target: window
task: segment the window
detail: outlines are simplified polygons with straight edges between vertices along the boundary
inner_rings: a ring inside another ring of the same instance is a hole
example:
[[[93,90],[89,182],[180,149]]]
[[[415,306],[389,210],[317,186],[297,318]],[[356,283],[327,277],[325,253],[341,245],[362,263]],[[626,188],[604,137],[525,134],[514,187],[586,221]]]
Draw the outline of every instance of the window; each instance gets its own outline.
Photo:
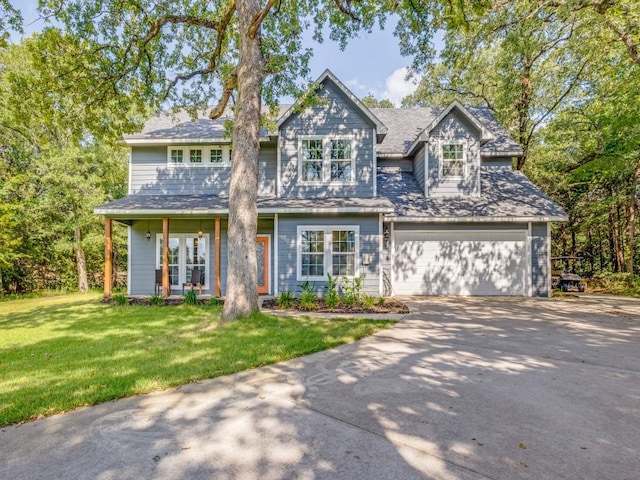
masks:
[[[442,171],[443,176],[460,177],[464,175],[464,152],[462,144],[444,144],[442,147],[442,156],[443,160]]]
[[[171,288],[177,289],[181,288],[182,284],[191,280],[192,270],[197,266],[200,270],[200,280],[206,290],[208,287],[208,252],[209,235],[205,234],[202,238],[198,238],[198,234],[172,234],[169,239],[169,276]],[[156,268],[162,268],[163,260],[163,239],[162,234],[158,234],[156,244],[157,252],[156,256],[157,260],[156,264]]]
[[[183,163],[183,150],[181,149],[170,149],[170,162],[173,163]]]
[[[223,149],[213,148],[210,151],[210,162],[216,164],[221,164],[223,161]]]
[[[299,174],[301,182],[328,183],[326,182],[345,183],[354,181],[355,159],[352,139],[348,138],[308,137],[300,139],[300,161]]]
[[[323,147],[321,139],[302,139],[302,177],[303,181],[311,182],[314,181],[323,181],[322,167],[323,165]]]
[[[310,226],[299,226],[297,230],[298,236],[298,281],[313,280],[326,280],[326,275],[352,277],[357,275],[357,266],[356,259],[358,255],[358,243],[359,227],[355,226],[341,227],[324,226],[320,227]]]
[[[190,159],[190,163],[202,163],[202,149],[190,149],[190,156],[189,154]]]
[[[214,145],[210,146],[202,146],[168,147],[168,164],[174,166],[181,166],[185,167],[189,166],[196,167],[196,166],[203,167],[207,166],[226,167],[230,166],[231,150],[229,145]]]
[[[352,180],[351,140],[338,139],[340,140],[330,140],[331,178],[332,181],[343,181],[347,182]]]

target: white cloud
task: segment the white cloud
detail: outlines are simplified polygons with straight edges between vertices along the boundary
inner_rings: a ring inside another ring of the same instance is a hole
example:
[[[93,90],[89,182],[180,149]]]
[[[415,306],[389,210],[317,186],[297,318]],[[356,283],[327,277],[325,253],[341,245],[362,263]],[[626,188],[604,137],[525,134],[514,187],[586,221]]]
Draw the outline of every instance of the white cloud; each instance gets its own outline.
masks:
[[[408,71],[408,67],[401,67],[392,72],[392,74],[386,78],[385,82],[386,88],[381,97],[382,100],[386,98],[392,101],[396,106],[400,106],[403,98],[408,95],[414,92],[417,87],[418,80],[415,78],[408,80],[406,78]]]
[[[353,78],[346,81],[345,84],[347,87],[357,95],[361,95],[362,93],[366,94],[369,90],[367,86],[359,81],[357,78]]]

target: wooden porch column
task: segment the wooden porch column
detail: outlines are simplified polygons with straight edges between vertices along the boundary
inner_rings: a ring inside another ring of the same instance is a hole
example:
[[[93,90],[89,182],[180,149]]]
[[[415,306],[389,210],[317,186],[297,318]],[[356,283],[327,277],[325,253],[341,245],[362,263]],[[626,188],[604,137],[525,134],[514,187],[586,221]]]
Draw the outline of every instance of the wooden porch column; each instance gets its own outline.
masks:
[[[163,261],[162,264],[162,296],[166,298],[170,296],[169,271],[169,218],[163,218],[163,248],[162,257]]]
[[[221,218],[215,218],[215,227],[214,234],[215,242],[214,246],[215,250],[215,261],[214,284],[214,296],[219,297],[221,296],[220,264],[221,260],[221,253],[220,249],[221,239]]]
[[[112,283],[113,261],[112,227],[112,220],[109,218],[105,218],[105,253],[104,276],[104,297],[107,298],[112,296]]]

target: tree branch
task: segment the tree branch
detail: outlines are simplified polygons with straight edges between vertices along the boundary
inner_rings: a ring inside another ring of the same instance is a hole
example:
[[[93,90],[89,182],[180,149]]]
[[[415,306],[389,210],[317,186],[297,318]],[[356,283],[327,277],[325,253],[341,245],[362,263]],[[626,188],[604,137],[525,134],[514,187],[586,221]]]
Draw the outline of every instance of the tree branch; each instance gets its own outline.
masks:
[[[237,71],[235,68],[233,71],[224,83],[221,97],[217,104],[211,111],[209,114],[209,118],[213,120],[220,118],[223,114],[232,95],[237,85],[238,78],[237,77]]]
[[[276,0],[268,0],[266,5],[254,18],[249,29],[248,34],[249,38],[254,39],[264,19],[267,15],[272,6],[275,4]]]

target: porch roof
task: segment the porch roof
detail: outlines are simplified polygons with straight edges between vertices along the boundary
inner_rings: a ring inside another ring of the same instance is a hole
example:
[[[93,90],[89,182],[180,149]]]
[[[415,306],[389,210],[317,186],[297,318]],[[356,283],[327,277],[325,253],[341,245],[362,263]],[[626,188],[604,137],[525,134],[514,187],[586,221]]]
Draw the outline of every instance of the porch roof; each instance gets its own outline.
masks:
[[[93,213],[105,215],[112,218],[138,218],[167,215],[174,216],[228,215],[229,211],[229,197],[209,194],[165,195],[138,195],[129,195],[117,200],[96,207]],[[257,199],[258,214],[286,214],[323,213],[327,214],[338,213],[379,213],[386,214],[393,213],[394,207],[388,199],[380,198],[316,198],[312,199],[290,198],[270,198]]]

